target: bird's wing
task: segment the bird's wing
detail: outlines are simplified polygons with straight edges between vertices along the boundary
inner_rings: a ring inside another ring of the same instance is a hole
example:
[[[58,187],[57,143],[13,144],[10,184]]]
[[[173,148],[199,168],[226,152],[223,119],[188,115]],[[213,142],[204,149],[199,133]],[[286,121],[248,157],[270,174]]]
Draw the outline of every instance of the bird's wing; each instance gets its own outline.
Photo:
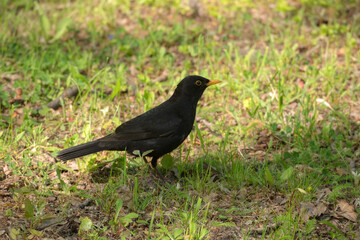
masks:
[[[124,123],[117,128],[113,137],[117,138],[115,140],[134,141],[143,140],[153,138],[164,137],[170,135],[177,130],[179,126],[181,126],[183,120],[173,112],[163,111],[151,111],[139,116]]]

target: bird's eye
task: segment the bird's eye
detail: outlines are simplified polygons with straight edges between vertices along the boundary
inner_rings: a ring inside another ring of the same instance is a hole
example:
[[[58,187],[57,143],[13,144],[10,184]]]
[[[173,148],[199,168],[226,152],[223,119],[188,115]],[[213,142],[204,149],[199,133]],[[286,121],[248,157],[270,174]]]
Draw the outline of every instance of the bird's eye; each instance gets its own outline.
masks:
[[[201,86],[202,84],[203,83],[199,80],[198,79],[195,83],[197,86]]]

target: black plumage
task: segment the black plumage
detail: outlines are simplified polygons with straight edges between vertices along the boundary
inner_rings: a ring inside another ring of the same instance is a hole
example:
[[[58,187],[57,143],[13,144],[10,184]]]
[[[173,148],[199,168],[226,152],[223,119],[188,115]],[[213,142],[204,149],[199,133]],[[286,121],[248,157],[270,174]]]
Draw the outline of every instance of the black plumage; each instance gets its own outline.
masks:
[[[179,83],[172,96],[166,101],[154,108],[124,123],[117,128],[114,133],[93,141],[68,148],[57,153],[57,158],[64,161],[70,160],[79,157],[105,150],[116,151],[126,151],[132,155],[137,149],[141,154],[150,151],[146,156],[152,157],[151,163],[152,167],[156,169],[158,159],[165,154],[170,152],[179,146],[191,132],[194,123],[196,111],[196,106],[204,91],[209,86],[218,83],[218,80],[209,80],[203,77],[194,75],[186,77]]]

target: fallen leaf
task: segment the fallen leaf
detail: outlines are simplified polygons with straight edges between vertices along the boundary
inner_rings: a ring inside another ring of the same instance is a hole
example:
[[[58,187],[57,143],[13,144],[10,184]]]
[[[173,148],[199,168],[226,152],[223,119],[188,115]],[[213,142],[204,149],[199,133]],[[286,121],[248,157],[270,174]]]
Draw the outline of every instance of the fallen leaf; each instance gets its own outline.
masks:
[[[336,167],[335,169],[338,175],[341,176],[349,174],[348,173],[348,171],[347,170],[342,168]]]
[[[17,74],[4,73],[0,75],[0,79],[1,78],[8,81],[14,81],[22,78],[22,75],[18,74]]]
[[[338,207],[339,207],[341,211],[340,212],[336,212],[336,214],[345,218],[351,221],[356,222],[357,220],[357,214],[354,210],[354,207],[349,204],[346,202],[342,200],[338,200]]]
[[[295,165],[295,170],[299,171],[300,172],[304,172],[308,173],[313,172],[320,173],[320,171],[312,168],[312,167],[309,166],[304,164],[299,164]]]
[[[16,92],[15,99],[21,99],[22,97],[22,89],[20,88],[16,88]]]
[[[317,197],[317,201],[315,202],[318,202],[322,199],[328,196],[331,192],[332,191],[328,188],[324,188],[326,189],[323,189],[317,192],[319,193]]]
[[[24,115],[23,108],[19,108],[15,109],[15,110],[12,115],[12,117],[16,119],[16,123],[19,125],[21,125],[23,121],[24,117]]]
[[[336,52],[337,56],[341,57],[339,56],[345,56],[346,53],[345,48],[341,48],[337,50],[339,51]]]
[[[304,194],[306,194],[308,193],[304,190],[300,188],[297,188],[298,191]]]
[[[68,167],[72,170],[76,171],[79,170],[78,165],[75,161],[70,161],[72,162],[69,161],[67,165],[67,167]]]
[[[298,79],[297,84],[300,89],[304,89],[305,83],[305,81],[301,79]]]
[[[334,110],[330,104],[325,100],[320,98],[318,98],[317,100],[316,98],[316,102],[319,104],[322,104],[329,108],[330,109],[334,111]]]
[[[153,82],[162,82],[167,80],[169,74],[169,70],[164,70],[161,75],[157,77],[154,79],[153,78]]]
[[[300,215],[305,219],[303,220],[308,221],[310,218],[319,216],[323,214],[327,210],[327,206],[323,203],[320,203],[316,205],[312,203],[307,202],[304,202],[300,203]]]

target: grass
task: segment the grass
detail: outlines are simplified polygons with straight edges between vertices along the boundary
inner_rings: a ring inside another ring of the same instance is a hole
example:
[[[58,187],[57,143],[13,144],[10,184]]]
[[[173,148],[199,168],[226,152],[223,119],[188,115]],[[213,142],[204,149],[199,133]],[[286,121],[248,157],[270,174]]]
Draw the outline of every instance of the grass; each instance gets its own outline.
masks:
[[[1,210],[0,234],[3,239],[79,238],[85,239],[357,239],[360,235],[358,215],[360,211],[359,164],[359,113],[360,17],[357,10],[360,3],[356,0],[344,2],[337,0],[311,1],[201,1],[198,11],[181,1],[43,1],[5,0],[0,3],[0,157]],[[140,158],[132,158],[121,152],[103,152],[65,163],[54,161],[57,151],[111,133],[118,125],[166,100],[182,78],[190,73],[218,79],[223,82],[208,89],[199,104],[195,129],[182,145],[160,161],[160,168],[168,182],[165,186],[148,169]],[[80,90],[76,97],[64,99],[59,110],[49,109],[46,105],[74,85]],[[40,111],[34,111],[39,106],[44,106]]]

